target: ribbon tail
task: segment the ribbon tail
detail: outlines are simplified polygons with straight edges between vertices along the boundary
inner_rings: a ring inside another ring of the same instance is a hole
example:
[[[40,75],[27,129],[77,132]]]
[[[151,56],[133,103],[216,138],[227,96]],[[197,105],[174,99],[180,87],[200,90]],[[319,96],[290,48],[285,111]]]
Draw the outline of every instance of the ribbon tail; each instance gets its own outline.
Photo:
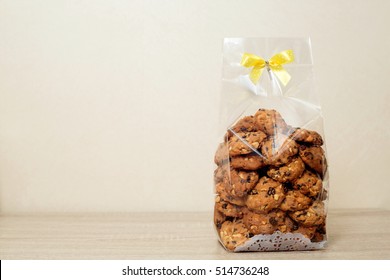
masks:
[[[277,77],[283,85],[284,86],[286,86],[290,80],[291,78],[290,74],[283,68],[282,67],[279,69],[272,69],[273,72]]]
[[[251,72],[250,71],[249,77],[252,82],[252,83],[256,85],[260,78],[262,74],[263,70],[263,68],[259,67],[254,67]]]

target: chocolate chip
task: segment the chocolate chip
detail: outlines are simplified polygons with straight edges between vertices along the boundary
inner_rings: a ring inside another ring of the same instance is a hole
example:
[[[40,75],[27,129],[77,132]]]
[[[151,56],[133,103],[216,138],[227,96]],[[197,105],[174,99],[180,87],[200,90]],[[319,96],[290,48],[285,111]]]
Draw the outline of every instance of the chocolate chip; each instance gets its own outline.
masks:
[[[301,150],[305,150],[307,147],[305,145],[301,145],[300,148]]]
[[[276,226],[278,224],[277,220],[273,217],[272,216],[269,220],[270,224],[274,226]]]
[[[326,232],[325,227],[322,227],[317,230],[318,232],[318,233],[322,234],[326,234]]]
[[[297,231],[299,227],[297,223],[296,225],[295,222],[292,228],[295,232],[296,229]]]
[[[268,189],[268,190],[267,194],[270,195],[274,195],[275,193],[275,188],[271,187]]]
[[[222,208],[225,209],[227,209],[228,204],[227,203],[223,203],[225,204],[222,204]]]
[[[253,233],[249,233],[248,236],[248,238],[251,238],[255,235]]]
[[[251,178],[249,174],[246,181],[248,184],[251,180]]]

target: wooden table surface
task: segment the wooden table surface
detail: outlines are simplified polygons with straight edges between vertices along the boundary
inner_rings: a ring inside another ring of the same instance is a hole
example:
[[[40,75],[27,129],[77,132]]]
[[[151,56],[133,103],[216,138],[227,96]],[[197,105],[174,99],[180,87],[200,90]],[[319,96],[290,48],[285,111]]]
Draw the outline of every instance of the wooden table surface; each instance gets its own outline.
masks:
[[[36,215],[0,215],[0,259],[180,259],[386,259],[390,259],[390,210],[339,210],[330,212],[328,222],[329,241],[326,249],[319,251],[278,252],[229,253],[222,248],[217,240],[212,223],[212,217],[210,213],[142,213],[120,214],[86,214]]]

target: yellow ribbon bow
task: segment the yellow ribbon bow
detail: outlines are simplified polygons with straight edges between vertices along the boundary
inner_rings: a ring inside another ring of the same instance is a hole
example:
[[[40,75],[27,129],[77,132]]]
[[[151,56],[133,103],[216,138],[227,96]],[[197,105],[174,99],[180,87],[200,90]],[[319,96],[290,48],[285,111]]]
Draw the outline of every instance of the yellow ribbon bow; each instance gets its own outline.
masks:
[[[290,81],[291,77],[287,71],[283,68],[282,64],[290,63],[294,61],[294,54],[292,50],[286,50],[281,52],[274,55],[267,61],[260,57],[253,54],[245,53],[243,55],[241,63],[244,67],[253,67],[249,75],[251,81],[255,84],[258,82],[262,74],[264,68],[266,67],[273,71],[278,78],[285,87],[289,81]]]

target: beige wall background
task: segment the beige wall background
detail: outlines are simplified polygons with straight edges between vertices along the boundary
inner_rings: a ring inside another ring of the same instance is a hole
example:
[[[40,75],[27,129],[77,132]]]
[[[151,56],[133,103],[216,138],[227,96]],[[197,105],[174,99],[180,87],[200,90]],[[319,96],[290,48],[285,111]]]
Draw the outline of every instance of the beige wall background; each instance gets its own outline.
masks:
[[[311,37],[319,92],[321,96],[331,176],[330,206],[334,208],[365,207],[390,208],[389,170],[390,166],[390,70],[389,1],[337,1],[258,1],[180,1],[52,1],[2,0],[0,4],[0,212],[5,213],[32,212],[112,211],[210,211],[213,203],[212,185],[213,155],[217,142],[215,130],[218,120],[222,41],[224,37]]]

